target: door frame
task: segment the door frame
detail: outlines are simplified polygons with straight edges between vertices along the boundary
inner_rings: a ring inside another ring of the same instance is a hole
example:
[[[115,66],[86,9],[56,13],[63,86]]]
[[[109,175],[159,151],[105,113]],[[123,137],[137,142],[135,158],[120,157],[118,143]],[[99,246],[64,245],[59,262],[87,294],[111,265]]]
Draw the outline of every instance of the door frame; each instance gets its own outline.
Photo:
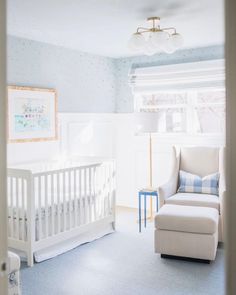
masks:
[[[8,293],[7,282],[7,210],[6,185],[6,157],[7,159],[6,150],[6,0],[1,0],[0,3],[0,293],[5,295]]]
[[[232,295],[236,294],[236,281],[235,277],[236,271],[236,198],[236,123],[236,17],[235,19],[236,4],[236,0],[225,0],[225,23],[226,45],[225,55],[226,59],[226,148],[227,154],[226,167],[227,175],[226,179],[227,183],[227,195],[225,204],[226,206],[226,276],[226,295]]]

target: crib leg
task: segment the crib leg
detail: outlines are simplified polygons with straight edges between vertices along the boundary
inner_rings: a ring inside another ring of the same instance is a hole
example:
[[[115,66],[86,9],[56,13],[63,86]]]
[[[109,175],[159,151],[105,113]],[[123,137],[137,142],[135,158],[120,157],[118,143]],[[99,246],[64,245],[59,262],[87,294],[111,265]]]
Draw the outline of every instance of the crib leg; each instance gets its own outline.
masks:
[[[34,263],[34,256],[32,252],[28,252],[27,259],[27,264],[29,267],[33,267]]]

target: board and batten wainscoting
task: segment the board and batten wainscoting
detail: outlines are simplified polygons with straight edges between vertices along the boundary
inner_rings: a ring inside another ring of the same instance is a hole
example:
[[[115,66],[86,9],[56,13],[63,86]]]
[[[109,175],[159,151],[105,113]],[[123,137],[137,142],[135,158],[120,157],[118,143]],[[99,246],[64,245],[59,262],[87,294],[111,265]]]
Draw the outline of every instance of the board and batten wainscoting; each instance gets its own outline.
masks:
[[[65,113],[59,113],[59,140],[57,141],[30,143],[8,144],[8,165],[29,162],[35,162],[47,160],[62,160],[67,158],[76,156],[83,157],[112,158],[116,159],[116,169],[117,173],[116,178],[117,195],[116,199],[117,205],[136,208],[138,207],[138,201],[137,194],[139,189],[145,187],[148,182],[148,136],[144,135],[138,136],[135,135],[135,128],[132,113],[115,114],[109,113],[105,114]],[[153,185],[157,186],[165,182],[168,178],[171,170],[172,160],[172,145],[194,145],[215,146],[224,145],[225,140],[223,136],[203,135],[188,136],[180,134],[153,134]]]

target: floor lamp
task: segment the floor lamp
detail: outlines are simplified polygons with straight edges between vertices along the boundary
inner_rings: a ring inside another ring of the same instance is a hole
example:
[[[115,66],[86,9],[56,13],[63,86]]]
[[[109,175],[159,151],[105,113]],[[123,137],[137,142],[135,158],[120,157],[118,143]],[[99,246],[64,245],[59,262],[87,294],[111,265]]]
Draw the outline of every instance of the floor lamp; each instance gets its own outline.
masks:
[[[153,185],[152,176],[153,168],[152,170],[153,163],[152,159],[153,155],[152,148],[152,135],[153,133],[157,133],[158,129],[158,118],[157,113],[151,112],[144,112],[142,113],[135,113],[137,130],[138,134],[149,134],[149,147],[148,151],[149,165],[149,185],[147,189],[150,190],[154,190]],[[152,198],[150,198],[150,216],[147,218],[151,220],[153,219],[153,209]]]

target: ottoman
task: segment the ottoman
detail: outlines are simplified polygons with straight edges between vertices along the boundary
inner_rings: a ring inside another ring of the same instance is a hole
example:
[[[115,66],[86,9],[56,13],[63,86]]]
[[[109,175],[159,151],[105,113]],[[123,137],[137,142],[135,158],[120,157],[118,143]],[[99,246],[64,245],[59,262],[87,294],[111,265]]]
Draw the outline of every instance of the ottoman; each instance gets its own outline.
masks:
[[[179,257],[191,258],[205,260],[208,262],[215,259],[218,242],[218,224],[219,214],[217,209],[205,207],[174,205],[164,205],[159,211],[155,217],[155,237],[154,241],[155,245],[155,252],[162,254],[162,257],[174,256]]]

